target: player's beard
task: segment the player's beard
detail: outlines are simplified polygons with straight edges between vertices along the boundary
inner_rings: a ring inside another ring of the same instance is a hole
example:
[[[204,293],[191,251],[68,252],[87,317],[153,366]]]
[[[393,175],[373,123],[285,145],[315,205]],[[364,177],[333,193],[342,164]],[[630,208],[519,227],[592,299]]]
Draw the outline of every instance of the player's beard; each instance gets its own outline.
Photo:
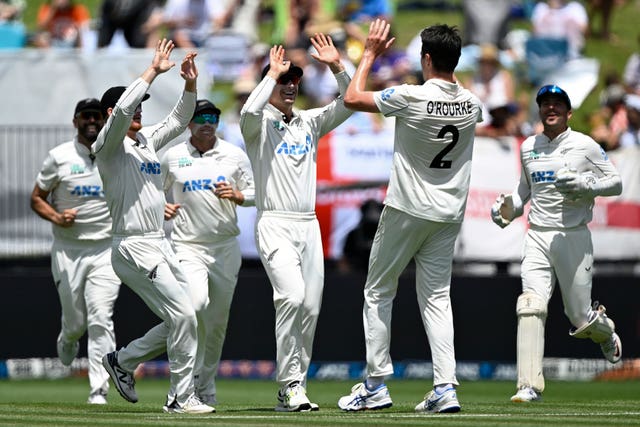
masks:
[[[141,118],[136,118],[135,115],[131,122],[129,129],[131,131],[138,132],[143,127],[141,123]]]
[[[102,127],[102,124],[96,122],[92,123],[87,123],[83,126],[78,129],[78,133],[89,142],[95,142],[100,131]]]

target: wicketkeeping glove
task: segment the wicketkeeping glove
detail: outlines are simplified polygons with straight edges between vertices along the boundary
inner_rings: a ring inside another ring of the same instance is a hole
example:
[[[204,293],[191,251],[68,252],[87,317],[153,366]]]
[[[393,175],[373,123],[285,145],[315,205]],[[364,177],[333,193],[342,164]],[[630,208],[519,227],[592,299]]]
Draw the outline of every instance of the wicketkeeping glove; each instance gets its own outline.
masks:
[[[597,182],[596,177],[590,172],[579,174],[576,169],[570,168],[561,168],[556,175],[557,176],[555,186],[560,193],[566,198],[570,200],[576,200],[584,198],[594,198],[594,188]]]
[[[512,195],[505,196],[504,194],[500,194],[492,206],[491,211],[491,216],[494,223],[503,228],[510,224],[513,216],[514,209]]]

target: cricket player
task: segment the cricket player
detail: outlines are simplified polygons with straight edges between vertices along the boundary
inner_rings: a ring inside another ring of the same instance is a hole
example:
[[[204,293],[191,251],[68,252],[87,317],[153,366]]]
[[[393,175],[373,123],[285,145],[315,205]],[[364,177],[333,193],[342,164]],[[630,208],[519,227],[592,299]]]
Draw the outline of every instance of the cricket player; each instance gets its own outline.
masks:
[[[324,274],[324,259],[319,225],[315,213],[316,189],[316,160],[318,140],[347,119],[351,113],[339,98],[324,107],[304,111],[293,108],[303,70],[285,59],[285,51],[281,45],[270,48],[269,63],[262,72],[262,80],[253,91],[241,111],[240,125],[255,178],[257,215],[256,226],[256,245],[273,289],[274,306],[276,311],[277,381],[280,387],[276,411],[289,412],[319,409],[306,397],[306,380],[312,353],[313,340],[322,298]],[[317,33],[310,39],[318,54],[311,55],[314,59],[328,65],[337,80],[340,94],[344,94],[350,79],[331,38]]]
[[[225,338],[230,309],[242,258],[237,237],[241,232],[237,224],[236,206],[253,206],[255,195],[253,176],[248,157],[242,149],[216,136],[221,110],[205,98],[197,101],[194,113],[189,124],[191,135],[189,139],[168,149],[160,159],[164,178],[164,189],[172,203],[167,203],[165,210],[165,219],[173,219],[171,239],[179,261],[189,279],[189,291],[198,321],[198,344],[194,372],[196,393],[202,402],[212,405],[217,403],[215,380]]]
[[[79,340],[87,330],[88,337],[89,381],[90,385],[89,404],[105,404],[109,386],[107,373],[100,362],[104,354],[115,350],[115,337],[112,317],[114,304],[119,292],[120,280],[111,268],[111,220],[95,158],[89,150],[105,123],[100,102],[95,98],[78,101],[74,112],[73,123],[78,132],[74,140],[58,145],[49,152],[38,175],[31,197],[31,207],[40,217],[51,222],[54,239],[51,256],[52,273],[61,304],[61,331],[57,339],[57,353],[62,363],[68,367],[77,355],[79,348]]]
[[[450,286],[454,245],[463,219],[469,187],[475,126],[482,118],[482,105],[479,99],[458,84],[453,73],[461,53],[461,39],[456,28],[443,25],[428,26],[421,33],[421,63],[425,84],[395,86],[375,92],[365,90],[367,78],[376,59],[392,45],[395,39],[389,39],[390,26],[386,21],[378,19],[371,23],[362,58],[345,96],[345,106],[359,111],[378,112],[396,119],[393,161],[389,186],[371,251],[365,288],[363,313],[367,364],[367,379],[353,386],[350,394],[339,399],[338,406],[347,412],[392,407],[392,401],[384,379],[394,372],[390,352],[392,304],[397,291],[399,276],[411,260],[415,259],[417,298],[433,361],[434,387],[415,408],[417,412],[440,413],[458,412],[460,408],[456,390],[453,317],[450,298]]]
[[[570,97],[563,89],[555,85],[545,85],[538,92],[536,98],[543,127],[542,133],[527,138],[521,146],[521,177],[515,190],[509,195],[500,194],[491,209],[492,220],[503,228],[523,213],[523,207],[530,199],[529,228],[524,242],[521,275],[523,288],[516,305],[518,320],[517,343],[518,391],[510,400],[516,402],[540,401],[545,385],[542,366],[544,346],[544,331],[548,303],[557,281],[560,287],[565,313],[572,325],[569,334],[576,338],[589,338],[600,345],[605,358],[612,363],[619,362],[622,352],[622,346],[613,322],[605,313],[605,307],[591,302],[593,251],[590,231],[587,226],[591,219],[595,196],[618,196],[622,190],[621,178],[602,148],[589,136],[572,130],[568,125],[572,112]]]
[[[210,413],[216,409],[202,403],[195,395],[193,373],[197,345],[196,316],[189,297],[187,279],[164,233],[163,227],[165,203],[159,159],[156,152],[186,129],[195,108],[197,71],[194,52],[187,53],[182,63],[180,73],[185,82],[184,91],[173,110],[163,121],[153,126],[142,128],[142,102],[148,98],[147,90],[156,77],[170,70],[175,64],[169,59],[174,46],[172,41],[164,39],[157,42],[151,65],[128,87],[112,87],[103,94],[101,103],[108,120],[91,149],[96,157],[113,223],[112,265],[118,277],[134,291],[163,322],[120,350],[103,356],[103,364],[123,398],[134,403],[138,401],[133,373],[139,363],[167,351],[169,362],[171,395],[163,409],[167,412],[188,413]]]

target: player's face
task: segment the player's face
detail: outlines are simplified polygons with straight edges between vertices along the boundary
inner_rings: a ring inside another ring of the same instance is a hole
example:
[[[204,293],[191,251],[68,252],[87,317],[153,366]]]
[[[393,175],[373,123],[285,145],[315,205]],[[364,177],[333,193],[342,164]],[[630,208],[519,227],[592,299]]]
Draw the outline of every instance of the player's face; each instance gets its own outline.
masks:
[[[547,128],[559,129],[567,126],[567,122],[571,116],[571,112],[562,98],[557,96],[548,96],[541,100],[539,110],[540,117],[544,127]]]
[[[215,137],[215,133],[217,129],[219,121],[219,117],[215,114],[209,113],[203,113],[194,116],[189,125],[192,135],[196,136],[199,139],[211,139]]]
[[[292,107],[295,102],[298,92],[300,80],[300,77],[290,74],[289,75],[285,74],[279,78],[270,98],[270,102],[279,109],[284,109],[280,107],[283,107],[287,109]]]
[[[104,119],[102,113],[98,111],[83,111],[78,113],[74,119],[74,124],[78,131],[78,134],[88,141],[93,142],[95,141],[100,131],[104,125]]]

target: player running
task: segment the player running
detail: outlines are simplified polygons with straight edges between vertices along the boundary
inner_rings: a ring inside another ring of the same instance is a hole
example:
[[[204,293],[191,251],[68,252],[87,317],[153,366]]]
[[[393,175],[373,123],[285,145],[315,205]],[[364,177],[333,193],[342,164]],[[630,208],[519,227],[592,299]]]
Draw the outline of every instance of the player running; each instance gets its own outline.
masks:
[[[378,92],[365,91],[366,81],[373,64],[394,42],[394,38],[388,39],[391,25],[379,19],[371,23],[362,58],[345,96],[345,105],[358,111],[379,112],[396,119],[393,163],[387,196],[372,247],[364,293],[365,300],[363,313],[366,347],[367,379],[352,388],[351,393],[339,399],[338,406],[347,412],[390,407],[393,403],[384,379],[394,373],[390,352],[392,306],[400,275],[410,261],[415,259],[417,299],[432,355],[434,373],[433,388],[415,408],[417,412],[441,413],[460,411],[456,390],[453,318],[450,297],[450,286],[454,245],[463,219],[469,186],[475,126],[482,118],[482,104],[472,93],[458,85],[453,74],[461,53],[461,40],[457,29],[444,25],[431,26],[422,31],[421,62],[425,84],[394,86]]]
[[[587,226],[591,219],[595,196],[618,196],[623,189],[620,176],[602,148],[588,136],[573,130],[567,125],[572,113],[570,98],[564,90],[554,85],[545,85],[538,92],[536,98],[543,127],[542,133],[527,138],[520,147],[522,170],[520,180],[514,192],[508,195],[500,194],[492,207],[491,216],[496,225],[504,227],[523,213],[524,206],[530,199],[529,228],[524,243],[521,273],[523,291],[517,300],[516,309],[518,320],[517,341],[518,391],[510,400],[516,402],[540,401],[545,387],[542,364],[544,347],[544,331],[548,304],[557,281],[560,287],[565,313],[573,326],[568,334],[576,338],[589,338],[600,345],[605,358],[613,364],[621,359],[622,347],[613,322],[605,314],[605,307],[591,302],[593,251],[591,234]]]

